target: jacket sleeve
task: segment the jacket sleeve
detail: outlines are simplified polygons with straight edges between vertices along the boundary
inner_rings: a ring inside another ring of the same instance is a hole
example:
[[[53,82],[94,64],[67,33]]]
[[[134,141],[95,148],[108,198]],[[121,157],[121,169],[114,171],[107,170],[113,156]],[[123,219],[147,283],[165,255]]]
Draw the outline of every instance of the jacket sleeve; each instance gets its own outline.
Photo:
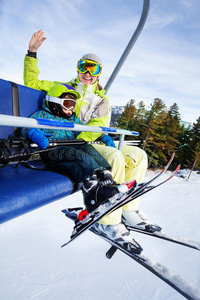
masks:
[[[103,133],[89,132],[81,132],[77,137],[77,139],[81,139],[87,141],[94,141],[99,138],[102,134]],[[98,127],[102,126],[105,127],[102,125],[100,125],[101,120],[102,121],[101,119],[99,123],[99,120],[97,119],[93,119],[92,121],[87,124],[87,126],[93,126]],[[96,125],[97,123],[98,125],[98,126]]]
[[[35,112],[30,116],[28,117],[31,118],[35,119],[40,118],[38,119],[43,118],[44,114],[44,111],[42,110],[40,110]],[[28,131],[32,128],[25,128],[25,127],[21,129],[21,133],[23,137],[27,138],[28,134]],[[39,129],[44,133],[45,133],[45,129],[41,128]]]
[[[38,78],[40,71],[38,67],[38,59],[36,58],[25,55],[24,64],[24,85],[34,89],[41,90],[47,92],[48,92],[50,88],[60,82],[56,81],[40,80]]]

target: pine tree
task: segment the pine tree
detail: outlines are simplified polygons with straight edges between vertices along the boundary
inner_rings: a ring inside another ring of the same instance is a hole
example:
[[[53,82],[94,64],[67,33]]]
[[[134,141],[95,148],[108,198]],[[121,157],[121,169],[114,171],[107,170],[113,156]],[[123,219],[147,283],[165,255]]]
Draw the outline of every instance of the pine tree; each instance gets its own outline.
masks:
[[[179,138],[179,146],[177,150],[176,156],[177,158],[176,160],[180,163],[182,168],[187,168],[192,164],[193,150],[194,149],[193,132],[191,126],[185,127],[183,124],[181,127],[181,132]]]
[[[157,98],[156,98],[151,105],[151,107],[149,111],[147,111],[146,116],[146,125],[147,129],[146,133],[144,146],[143,148],[147,153],[150,159],[149,161],[150,165],[154,166],[159,164],[159,160],[165,164],[167,160],[167,159],[163,154],[163,150],[165,147],[165,138],[163,135],[163,121],[166,115],[166,107],[164,103],[161,99]]]
[[[193,140],[194,144],[193,157],[194,161],[193,163],[193,167],[191,168],[195,169],[194,168],[199,166],[200,164],[200,116],[196,121],[196,123],[193,123]]]
[[[196,123],[193,123],[193,130],[195,144],[196,143],[200,141],[200,116],[196,121]]]
[[[118,121],[118,126],[121,128],[131,130],[137,130],[133,127],[135,126],[135,118],[137,110],[134,103],[135,103],[135,100],[132,99],[126,104],[125,109]]]
[[[140,138],[143,139],[144,139],[146,133],[148,129],[146,122],[146,118],[147,112],[145,105],[143,101],[140,101],[137,106],[137,108],[135,120],[135,130],[137,130],[140,134]]]
[[[175,102],[170,108],[167,113],[165,118],[163,122],[164,125],[164,129],[163,134],[165,137],[165,147],[164,151],[166,156],[169,157],[173,151],[174,153],[176,149],[178,149],[180,141],[181,129],[179,108],[177,104]]]
[[[189,126],[186,129],[183,125],[184,130],[182,130],[179,141],[180,145],[177,151],[178,160],[182,167],[189,168],[192,170],[200,165],[200,116],[194,124],[193,122],[193,127]]]
[[[192,172],[195,168],[196,166],[197,168],[200,164],[200,141],[198,141],[195,147],[194,152],[194,161],[192,167],[188,176],[188,180],[189,179]]]

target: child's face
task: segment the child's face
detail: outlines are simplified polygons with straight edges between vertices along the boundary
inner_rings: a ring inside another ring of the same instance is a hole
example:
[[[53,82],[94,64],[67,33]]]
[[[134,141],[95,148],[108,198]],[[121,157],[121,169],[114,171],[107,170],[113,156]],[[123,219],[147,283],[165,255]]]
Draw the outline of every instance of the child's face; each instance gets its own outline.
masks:
[[[62,111],[70,118],[72,116],[73,112],[73,108],[69,107],[71,108],[66,108],[66,109],[63,107],[62,106]],[[73,100],[77,100],[71,95],[69,94],[65,94],[67,95],[63,98],[68,98],[69,100],[69,98]]]
[[[69,117],[71,117],[73,112],[71,111],[73,110],[68,109],[64,109],[62,106],[62,111]]]

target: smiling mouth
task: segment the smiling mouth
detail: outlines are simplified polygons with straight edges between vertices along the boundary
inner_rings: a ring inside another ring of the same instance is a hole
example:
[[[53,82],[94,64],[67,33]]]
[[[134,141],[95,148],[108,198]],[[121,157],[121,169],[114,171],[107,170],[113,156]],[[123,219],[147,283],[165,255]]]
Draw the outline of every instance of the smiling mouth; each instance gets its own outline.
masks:
[[[90,79],[92,78],[88,77],[83,76],[84,80],[88,81],[92,80]]]

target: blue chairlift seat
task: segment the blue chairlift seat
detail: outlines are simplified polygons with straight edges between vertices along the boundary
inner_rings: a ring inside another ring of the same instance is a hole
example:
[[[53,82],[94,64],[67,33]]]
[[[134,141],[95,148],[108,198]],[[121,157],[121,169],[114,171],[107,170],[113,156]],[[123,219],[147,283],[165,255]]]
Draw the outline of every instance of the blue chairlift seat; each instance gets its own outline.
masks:
[[[14,164],[10,164],[4,168],[0,169],[0,223],[2,223],[57,200],[62,198],[74,192],[74,182],[67,176],[46,170],[35,170],[27,168],[19,164],[17,169]],[[15,83],[0,79],[0,114],[12,115],[16,116],[27,117],[37,110],[41,109],[41,103],[47,93],[20,85]],[[7,139],[9,135],[15,136],[20,134],[20,129],[6,126],[0,126],[0,139]],[[44,166],[42,160],[38,161],[32,161],[33,164],[36,163],[40,166]]]

